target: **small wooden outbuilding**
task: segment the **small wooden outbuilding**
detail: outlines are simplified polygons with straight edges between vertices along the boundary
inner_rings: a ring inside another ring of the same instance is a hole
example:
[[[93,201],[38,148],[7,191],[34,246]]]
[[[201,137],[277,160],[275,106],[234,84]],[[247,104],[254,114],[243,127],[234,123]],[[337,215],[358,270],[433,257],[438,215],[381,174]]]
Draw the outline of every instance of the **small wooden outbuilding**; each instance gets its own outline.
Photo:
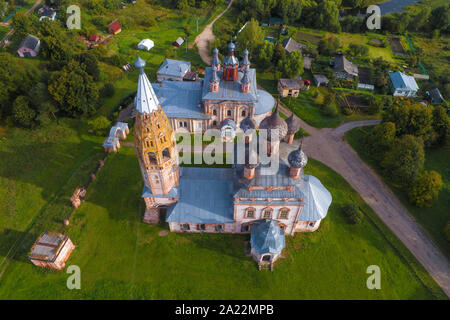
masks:
[[[74,248],[74,245],[68,236],[52,232],[44,232],[36,241],[31,249],[31,253],[28,257],[33,264],[37,266],[60,270],[64,268],[65,264]]]

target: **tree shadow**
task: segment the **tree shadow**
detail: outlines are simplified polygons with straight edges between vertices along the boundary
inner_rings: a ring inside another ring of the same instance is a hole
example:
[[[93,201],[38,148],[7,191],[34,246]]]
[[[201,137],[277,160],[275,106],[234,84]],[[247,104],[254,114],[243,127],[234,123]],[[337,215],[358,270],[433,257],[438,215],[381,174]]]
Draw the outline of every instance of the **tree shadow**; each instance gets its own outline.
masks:
[[[4,258],[11,259],[15,261],[28,262],[28,258],[27,258],[31,248],[39,235],[30,232],[24,231],[19,231],[11,229],[6,228],[0,234],[0,258],[1,256],[0,263],[2,263]],[[3,267],[4,263],[1,266]]]

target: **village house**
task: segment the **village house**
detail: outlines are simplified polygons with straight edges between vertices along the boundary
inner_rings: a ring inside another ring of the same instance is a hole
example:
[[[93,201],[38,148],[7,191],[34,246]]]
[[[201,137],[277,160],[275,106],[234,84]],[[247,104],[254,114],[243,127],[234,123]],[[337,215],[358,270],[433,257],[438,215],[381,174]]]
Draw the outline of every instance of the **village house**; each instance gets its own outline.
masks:
[[[438,88],[434,88],[428,92],[429,98],[430,96],[431,103],[433,103],[440,104],[445,102],[444,98],[443,97]]]
[[[273,26],[280,27],[284,25],[284,23],[282,19],[278,17],[272,17],[270,18],[269,19],[269,26]]]
[[[54,21],[56,17],[57,12],[55,11],[57,10],[46,5],[43,6],[43,7],[38,10],[38,12],[40,15],[40,16],[39,20],[41,21],[45,19],[47,19],[51,21]]]
[[[280,158],[280,164],[270,176],[265,173],[270,165],[259,163],[258,151],[252,151],[246,143],[245,160],[242,164],[235,163],[232,168],[180,167],[174,130],[156,92],[150,83],[144,71],[145,62],[139,57],[134,65],[139,69],[138,87],[135,102],[136,116],[135,127],[135,143],[138,160],[144,180],[144,187],[141,195],[146,205],[144,223],[158,223],[160,219],[160,208],[166,208],[166,220],[172,232],[250,233],[252,247],[250,252],[260,267],[267,266],[271,268],[283,249],[285,235],[292,235],[296,232],[311,232],[317,230],[331,203],[331,195],[316,177],[303,174],[303,169],[307,163],[307,158],[301,148],[292,148],[286,158]],[[244,86],[243,91],[249,93],[256,88],[245,88],[247,81],[254,81],[254,73],[250,74],[248,65],[244,66],[244,76],[249,80],[242,79],[238,82],[238,60],[232,55],[235,45],[229,44],[230,53],[224,64],[220,82],[216,64],[207,70],[207,77],[202,88],[203,96],[207,96],[205,105],[217,108],[214,102],[226,92],[219,92],[218,84],[224,86],[235,95],[231,88]],[[267,130],[268,153],[278,156],[280,143],[292,128],[280,116],[277,107],[273,113],[270,108],[268,113],[260,123],[259,128]],[[256,121],[250,117],[255,110],[250,109],[250,113],[246,112],[242,126],[256,126]],[[168,84],[196,84],[193,82],[169,82],[163,81],[163,88]],[[236,122],[228,118],[226,124],[234,127]]]
[[[177,38],[173,43],[173,45],[177,47],[181,46],[184,42],[184,39],[181,37]]]
[[[48,232],[44,232],[36,241],[32,247],[30,255],[28,257],[31,262],[36,266],[59,270],[61,270],[65,267],[65,263],[68,259],[75,246],[69,238],[69,237],[58,233]]]
[[[332,62],[333,67],[337,78],[339,79],[352,80],[356,77],[358,76],[358,67],[346,59],[345,55],[342,53],[337,53],[334,60]]]
[[[304,48],[306,48],[306,45],[299,43],[290,37],[290,38],[285,39],[282,41],[282,45],[285,50],[289,53],[293,52],[294,51],[298,51],[301,53]]]
[[[150,39],[144,39],[140,41],[138,45],[138,49],[143,50],[144,50],[148,51],[154,47],[154,42]]]
[[[187,61],[176,60],[172,59],[165,59],[156,73],[158,82],[161,82],[165,80],[170,81],[183,81],[184,76],[191,71],[191,63]]]
[[[121,26],[118,20],[116,18],[108,27],[109,33],[115,35],[121,32]]]
[[[20,57],[34,57],[38,55],[40,47],[40,40],[36,37],[32,35],[28,35],[20,44],[18,49],[17,52]]]
[[[414,78],[414,77],[405,74],[401,72],[397,71],[398,72],[389,72],[389,75],[391,82],[390,86],[393,96],[415,97],[419,88]]]
[[[277,88],[279,93],[281,97],[297,97],[302,87],[299,80],[293,79],[283,79],[283,78],[278,80],[278,84]]]
[[[314,74],[313,77],[314,83],[315,83],[317,87],[322,86],[328,86],[329,81],[327,77],[325,75],[321,74]]]

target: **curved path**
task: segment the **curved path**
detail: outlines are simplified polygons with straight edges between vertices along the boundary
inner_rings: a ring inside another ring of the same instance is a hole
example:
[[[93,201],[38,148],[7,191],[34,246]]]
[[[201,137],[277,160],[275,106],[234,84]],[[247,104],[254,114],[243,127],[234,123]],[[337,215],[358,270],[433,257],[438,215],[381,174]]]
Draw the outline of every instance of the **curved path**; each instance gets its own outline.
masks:
[[[313,158],[322,162],[340,174],[362,197],[371,207],[381,219],[394,233],[412,253],[430,274],[447,295],[450,296],[450,265],[447,259],[429,238],[421,227],[413,218],[391,190],[374,171],[364,162],[360,158],[350,145],[343,138],[346,132],[356,127],[374,125],[379,124],[379,120],[358,121],[346,123],[334,129],[330,128],[318,129],[310,126],[300,119],[302,128],[311,135],[304,138],[302,146],[307,154]],[[288,109],[280,105],[281,111],[289,117],[292,113]]]
[[[215,41],[215,36],[213,33],[213,25],[231,6],[234,0],[230,0],[230,1],[226,9],[213,19],[195,39],[195,40],[190,46],[192,49],[194,42],[197,46],[200,56],[204,63],[208,64],[209,66],[211,58],[209,55],[208,43]]]

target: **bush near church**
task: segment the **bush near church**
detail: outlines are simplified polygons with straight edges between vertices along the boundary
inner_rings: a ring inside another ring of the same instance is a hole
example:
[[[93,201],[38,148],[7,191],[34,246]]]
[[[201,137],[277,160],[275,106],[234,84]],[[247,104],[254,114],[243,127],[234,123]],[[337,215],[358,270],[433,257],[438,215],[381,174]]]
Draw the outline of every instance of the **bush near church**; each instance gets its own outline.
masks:
[[[363,216],[359,209],[356,205],[352,204],[348,204],[342,208],[342,211],[345,217],[348,219],[349,223],[354,224],[360,224],[363,218]]]

